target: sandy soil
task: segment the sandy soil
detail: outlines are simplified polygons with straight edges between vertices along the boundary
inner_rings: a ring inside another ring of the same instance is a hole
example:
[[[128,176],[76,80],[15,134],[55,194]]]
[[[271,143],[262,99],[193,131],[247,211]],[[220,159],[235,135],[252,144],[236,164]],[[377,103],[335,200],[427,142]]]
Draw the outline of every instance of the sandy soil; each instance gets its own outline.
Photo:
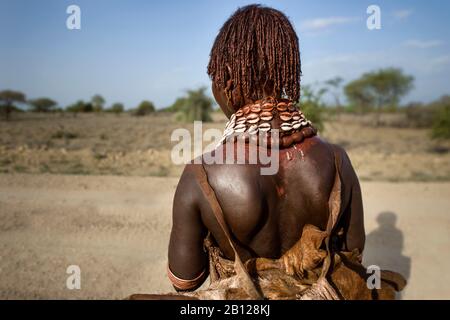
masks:
[[[140,177],[4,174],[0,178],[0,298],[52,299],[57,298],[75,299],[79,298],[108,299],[121,298],[136,292],[166,292],[172,290],[165,275],[166,253],[171,222],[171,202],[178,178]],[[450,299],[450,257],[448,249],[450,245],[450,183],[431,183],[409,182],[405,183],[363,182],[366,226],[368,236],[365,257],[366,265],[375,263],[383,267],[399,271],[408,278],[409,283],[402,298],[421,299]],[[68,290],[66,286],[66,268],[70,265],[78,265],[81,269],[81,290]]]

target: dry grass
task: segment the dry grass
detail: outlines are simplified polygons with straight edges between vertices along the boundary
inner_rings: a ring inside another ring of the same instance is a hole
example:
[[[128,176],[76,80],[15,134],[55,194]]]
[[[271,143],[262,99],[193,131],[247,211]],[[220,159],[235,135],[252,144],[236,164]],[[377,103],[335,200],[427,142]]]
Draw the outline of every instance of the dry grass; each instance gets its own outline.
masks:
[[[192,132],[193,125],[176,122],[174,114],[160,114],[143,117],[135,117],[125,114],[119,116],[111,114],[81,114],[77,116],[52,114],[20,114],[15,116],[11,122],[0,122],[0,172],[79,174],[92,174],[146,176],[178,176],[183,168],[173,164],[170,157],[170,151],[175,142],[169,141],[172,131],[183,126]],[[326,122],[323,137],[331,142],[341,144],[348,152],[360,178],[364,180],[377,180],[400,181],[410,180],[421,181],[450,180],[450,143],[438,143],[430,140],[428,130],[387,127],[375,128],[370,125],[370,117],[342,115]],[[205,128],[223,128],[226,118],[217,112],[213,117],[215,122],[204,124]],[[396,115],[392,115],[392,121],[396,121]]]

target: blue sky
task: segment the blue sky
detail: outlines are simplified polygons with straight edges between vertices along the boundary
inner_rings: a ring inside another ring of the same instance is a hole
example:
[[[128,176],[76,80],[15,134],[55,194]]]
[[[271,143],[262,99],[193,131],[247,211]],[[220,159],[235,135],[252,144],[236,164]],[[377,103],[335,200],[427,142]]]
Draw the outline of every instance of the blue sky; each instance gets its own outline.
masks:
[[[0,0],[0,89],[14,89],[24,91],[30,99],[42,96],[52,97],[64,106],[79,99],[88,99],[96,93],[102,94],[109,104],[122,101],[128,108],[134,107],[143,99],[153,100],[158,107],[168,106],[187,89],[210,84],[206,71],[211,46],[218,31],[224,22],[236,8],[254,1],[202,1],[72,0],[44,0],[40,1]],[[450,72],[449,1],[363,1],[287,1],[265,1],[260,3],[282,10],[289,16],[299,36],[303,75],[302,84],[318,84],[338,75],[349,81],[368,71],[383,67],[399,67],[415,77],[415,88],[403,101],[429,101],[450,92]],[[76,3],[81,9],[81,30],[67,30],[66,25],[66,7]],[[366,26],[367,8],[371,3],[381,7],[381,30],[369,31]]]

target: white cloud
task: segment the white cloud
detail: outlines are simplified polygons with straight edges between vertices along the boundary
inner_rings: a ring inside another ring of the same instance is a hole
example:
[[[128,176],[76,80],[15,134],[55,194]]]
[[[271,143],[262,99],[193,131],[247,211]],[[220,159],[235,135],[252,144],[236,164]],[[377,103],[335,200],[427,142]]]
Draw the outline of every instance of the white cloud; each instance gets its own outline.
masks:
[[[401,19],[405,19],[412,15],[413,11],[414,10],[408,9],[402,9],[404,10],[399,10],[394,12],[393,15],[395,18],[401,20]]]
[[[443,41],[439,40],[433,40],[425,41],[413,39],[414,40],[409,40],[405,42],[404,43],[405,46],[423,49],[425,49],[440,46],[443,44]]]
[[[325,18],[317,18],[304,21],[301,25],[302,30],[312,31],[316,31],[323,30],[327,29],[332,26],[339,25],[347,24],[355,21],[359,19],[348,17],[327,17]]]
[[[435,69],[439,69],[449,64],[450,64],[450,55],[446,55],[435,58],[431,59],[431,60],[429,63],[430,67]]]

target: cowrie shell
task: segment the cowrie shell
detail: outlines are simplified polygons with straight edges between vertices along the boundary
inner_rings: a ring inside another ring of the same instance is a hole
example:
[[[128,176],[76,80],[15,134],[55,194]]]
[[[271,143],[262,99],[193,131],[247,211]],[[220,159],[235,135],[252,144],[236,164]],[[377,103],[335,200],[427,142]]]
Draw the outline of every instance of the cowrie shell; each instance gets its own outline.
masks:
[[[252,124],[257,123],[259,120],[259,115],[255,113],[251,113],[246,117],[247,123]]]
[[[258,126],[259,130],[259,131],[266,132],[270,130],[271,129],[271,125],[268,123],[262,123]]]
[[[292,125],[289,123],[284,123],[281,125],[281,129],[284,131],[288,131],[292,130]]]
[[[300,128],[301,127],[301,123],[300,122],[296,122],[292,124],[292,128],[295,129],[295,130]]]
[[[253,135],[257,133],[258,131],[258,127],[257,125],[253,125],[249,127],[248,132],[251,135]]]
[[[241,124],[243,125],[239,125],[234,128],[234,131],[237,133],[242,133],[246,131],[246,127],[245,124]]]
[[[274,108],[274,106],[272,105],[270,105],[264,108],[263,106],[262,111],[267,112],[271,112]]]
[[[287,104],[283,102],[280,102],[279,104],[278,102],[277,109],[280,112],[285,112],[287,109]]]
[[[298,115],[295,115],[291,118],[296,121],[301,119],[302,118]]]
[[[232,114],[229,121],[233,121],[236,117],[236,114]]]
[[[273,110],[273,106],[274,107],[272,103],[268,102],[267,102],[263,104],[262,107],[264,109],[272,108]]]
[[[246,118],[244,117],[240,117],[242,118],[237,118],[236,122],[234,123],[238,124],[242,124],[246,122]]]
[[[236,117],[240,117],[244,115],[242,114],[244,114],[242,110],[238,110],[235,114]]]
[[[259,113],[261,111],[261,107],[258,105],[256,105],[250,108],[251,113],[252,112],[255,113]]]
[[[269,121],[273,119],[273,117],[272,113],[268,111],[265,111],[260,114],[260,116],[261,120],[265,121]]]
[[[250,111],[250,107],[248,106],[244,106],[242,110],[244,115],[248,114]]]
[[[279,114],[280,119],[283,121],[288,121],[292,119],[292,115],[291,114],[287,112],[282,112],[284,113]]]

